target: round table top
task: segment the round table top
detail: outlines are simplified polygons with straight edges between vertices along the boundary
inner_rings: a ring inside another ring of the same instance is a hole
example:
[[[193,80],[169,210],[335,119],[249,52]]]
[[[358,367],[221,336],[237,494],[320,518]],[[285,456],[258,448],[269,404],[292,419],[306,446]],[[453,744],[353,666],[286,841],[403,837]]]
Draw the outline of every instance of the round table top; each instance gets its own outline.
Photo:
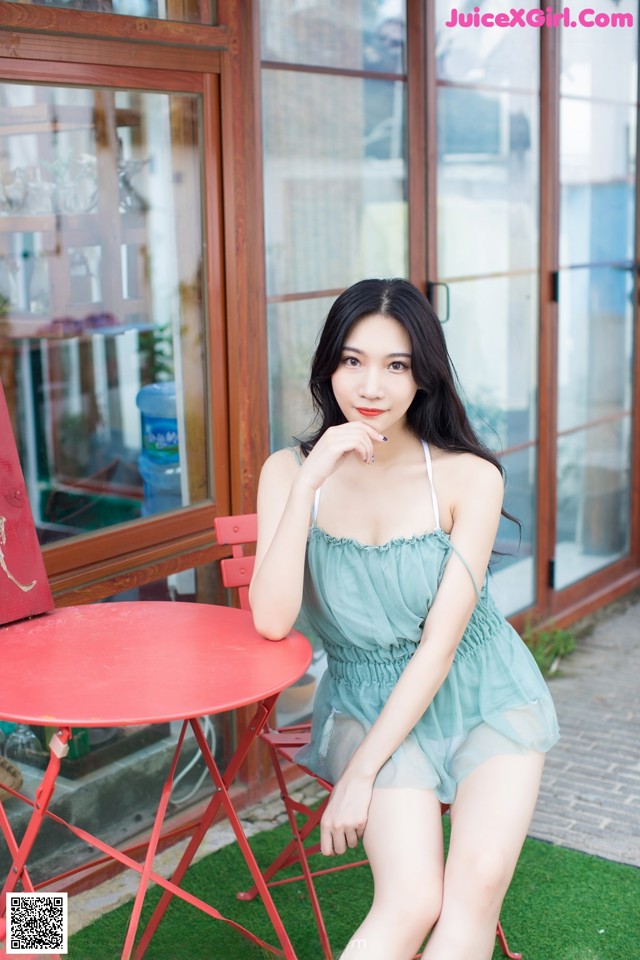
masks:
[[[198,603],[141,601],[101,603],[62,608],[33,619],[0,627],[0,718],[27,724],[92,727],[155,723],[213,714],[252,704],[293,684],[306,670],[312,658],[311,646],[304,636],[293,629],[283,641],[268,641],[254,630],[251,613],[229,607]]]

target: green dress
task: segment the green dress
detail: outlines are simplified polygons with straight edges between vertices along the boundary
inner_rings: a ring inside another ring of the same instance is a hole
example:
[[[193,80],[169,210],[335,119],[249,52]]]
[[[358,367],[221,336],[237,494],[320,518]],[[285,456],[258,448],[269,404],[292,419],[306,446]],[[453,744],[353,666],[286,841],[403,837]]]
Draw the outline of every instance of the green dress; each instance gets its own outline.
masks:
[[[558,723],[550,693],[528,648],[497,607],[488,590],[487,576],[480,592],[466,562],[440,526],[428,444],[423,444],[436,524],[431,532],[407,538],[395,538],[381,545],[365,545],[351,538],[334,538],[315,524],[320,491],[316,496],[306,552],[303,601],[296,627],[319,637],[327,656],[327,668],[320,681],[314,701],[311,742],[298,753],[297,761],[333,784],[337,781],[354,751],[379,715],[393,687],[418,646],[423,626],[452,551],[457,553],[474,581],[477,603],[460,642],[449,673],[416,725],[379,771],[374,786],[432,788],[442,802],[453,802],[459,781],[487,758],[497,755],[549,750],[559,738]]]

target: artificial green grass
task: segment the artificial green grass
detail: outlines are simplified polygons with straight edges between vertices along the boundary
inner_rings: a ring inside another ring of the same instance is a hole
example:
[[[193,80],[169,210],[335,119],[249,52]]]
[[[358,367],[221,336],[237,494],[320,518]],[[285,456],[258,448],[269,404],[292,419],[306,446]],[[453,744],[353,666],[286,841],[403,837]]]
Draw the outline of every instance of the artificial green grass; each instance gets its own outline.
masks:
[[[525,844],[515,876],[503,906],[501,918],[511,949],[522,952],[524,960],[640,960],[640,869],[529,839]],[[257,947],[225,924],[211,919],[174,898],[145,956],[145,960],[263,960],[272,955]],[[271,943],[277,943],[261,901],[238,902],[234,893],[251,885],[249,875],[236,843],[204,858],[189,870],[184,886]],[[367,866],[317,878],[317,888],[336,958],[368,908],[372,893],[370,872]],[[304,884],[296,883],[275,889],[274,898],[299,960],[321,960],[322,954]],[[120,954],[132,905],[128,904],[107,914],[70,939],[68,960],[116,960]],[[250,842],[260,864],[267,864],[289,838],[288,825],[255,836]],[[142,918],[148,917],[159,896],[158,888],[150,889]],[[361,848],[348,854],[353,860],[363,857]],[[496,944],[494,960],[503,956]],[[325,858],[318,857],[320,868],[327,865]]]

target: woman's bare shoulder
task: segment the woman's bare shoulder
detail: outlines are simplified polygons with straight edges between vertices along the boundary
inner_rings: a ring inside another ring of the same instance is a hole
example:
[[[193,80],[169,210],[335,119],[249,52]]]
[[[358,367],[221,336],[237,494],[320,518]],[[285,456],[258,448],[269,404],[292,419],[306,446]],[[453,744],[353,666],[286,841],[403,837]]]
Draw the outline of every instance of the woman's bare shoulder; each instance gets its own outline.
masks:
[[[295,476],[300,465],[300,460],[297,452],[297,448],[290,447],[286,447],[272,453],[267,459],[263,466],[261,475],[263,478],[276,479],[291,479]]]
[[[500,469],[493,463],[477,454],[465,451],[455,451],[439,448],[432,448],[432,455],[434,462],[441,464],[443,470],[456,474],[464,474],[471,471],[479,475],[493,475],[502,476]]]
[[[502,472],[495,464],[474,453],[439,450],[437,458],[442,485],[451,492],[453,501],[459,500],[471,491],[502,496],[504,489],[504,482]]]

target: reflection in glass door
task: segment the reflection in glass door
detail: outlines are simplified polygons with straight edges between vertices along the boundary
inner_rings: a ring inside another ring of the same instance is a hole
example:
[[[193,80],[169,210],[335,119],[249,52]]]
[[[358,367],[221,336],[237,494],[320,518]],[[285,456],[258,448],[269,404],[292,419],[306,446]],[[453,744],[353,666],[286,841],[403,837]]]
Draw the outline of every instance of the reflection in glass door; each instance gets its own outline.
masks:
[[[437,204],[437,280],[449,284],[451,317],[444,327],[448,345],[475,428],[486,444],[498,453],[507,471],[505,508],[522,522],[522,540],[515,524],[502,518],[496,548],[504,555],[492,564],[492,592],[505,613],[512,614],[535,602],[537,430],[538,300],[539,240],[539,38],[536,30],[465,30],[446,28],[451,9],[451,0],[439,0],[436,7],[437,107],[438,135]],[[486,0],[478,3],[483,13],[496,4]],[[537,3],[527,0],[527,10]]]
[[[631,451],[633,311],[635,274],[634,263],[637,29],[597,31],[562,31],[560,105],[560,253],[558,331],[557,492],[556,550],[553,587],[561,589],[616,561],[627,553],[629,544]],[[630,0],[601,0],[603,12],[633,12],[638,5]]]
[[[208,497],[211,486],[206,456],[206,399],[201,211],[201,129],[199,97],[192,93],[171,93],[0,83],[0,136],[4,137],[0,166],[0,367],[40,540],[47,543],[193,504]]]

